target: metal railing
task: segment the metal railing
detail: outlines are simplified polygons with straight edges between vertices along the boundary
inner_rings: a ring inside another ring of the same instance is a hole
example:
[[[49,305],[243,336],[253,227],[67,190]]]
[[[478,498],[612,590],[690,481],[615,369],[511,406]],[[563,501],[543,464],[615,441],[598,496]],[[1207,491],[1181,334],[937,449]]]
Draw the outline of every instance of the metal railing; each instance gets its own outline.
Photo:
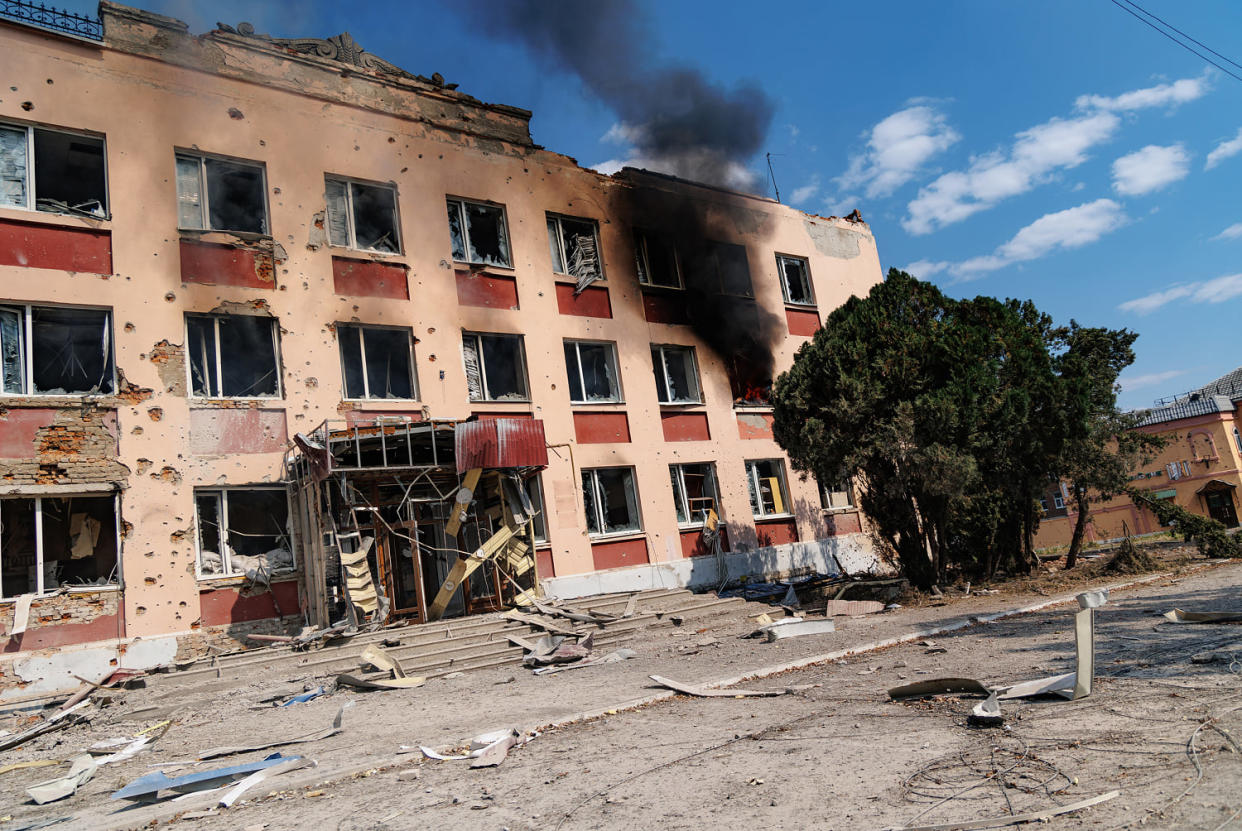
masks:
[[[101,19],[78,14],[37,3],[24,2],[20,0],[0,0],[0,17],[45,29],[95,40],[103,40],[103,27]]]

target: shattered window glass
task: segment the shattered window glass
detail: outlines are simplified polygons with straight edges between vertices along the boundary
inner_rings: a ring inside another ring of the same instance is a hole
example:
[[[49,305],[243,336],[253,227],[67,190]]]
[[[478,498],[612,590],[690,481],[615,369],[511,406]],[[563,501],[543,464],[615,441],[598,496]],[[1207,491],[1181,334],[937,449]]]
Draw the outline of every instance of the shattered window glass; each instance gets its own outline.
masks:
[[[0,372],[0,391],[13,394],[20,394],[25,392],[24,323],[24,309],[0,308],[0,361],[2,361],[2,372]]]
[[[497,400],[528,401],[523,344],[521,336],[491,334],[463,333],[463,355],[471,401]]]
[[[33,132],[36,207],[40,210],[64,213],[85,213],[97,216],[107,216],[107,199],[103,139],[35,128]]]
[[[753,293],[745,247],[740,245],[719,243],[713,245],[722,293],[728,295],[752,297]]]
[[[27,176],[28,167],[27,150],[27,130],[0,126],[0,205],[18,207],[28,207]]]
[[[705,522],[707,511],[712,510],[719,512],[715,478],[714,466],[708,462],[703,464],[690,464],[670,465],[670,473],[672,481],[678,523],[683,525]]]
[[[700,403],[701,399],[693,348],[665,345],[652,347],[652,356],[659,401],[665,404],[685,404]]]
[[[588,532],[592,534],[615,534],[641,530],[632,468],[600,468],[582,471],[583,494],[587,515]]]
[[[339,325],[338,330],[345,376],[346,398],[357,399],[415,399],[417,395],[411,358],[409,329]]]
[[[220,528],[222,524],[221,509],[221,496],[219,491],[197,491],[195,498],[199,549],[198,554],[200,575],[216,575],[223,574],[225,570],[222,550],[220,546]]]
[[[110,496],[79,496],[41,499],[43,591],[47,592],[63,586],[109,585],[116,583],[117,546],[115,498]]]
[[[201,165],[201,159],[197,157],[190,157],[178,155],[176,159],[176,181],[178,205],[178,227],[186,229],[197,230],[204,229]]]
[[[263,168],[256,165],[207,158],[203,160],[208,200],[210,228],[215,230],[262,234],[267,234],[265,190]]]
[[[789,510],[788,497],[785,488],[784,466],[782,460],[750,460],[746,462],[751,505],[754,516],[759,517],[786,514]]]
[[[792,304],[813,305],[814,299],[811,289],[807,264],[805,260],[797,258],[782,256],[778,256],[778,263],[781,273],[782,286],[785,301]]]
[[[288,529],[288,503],[285,491],[280,488],[230,488],[221,490],[198,490],[195,494],[197,521],[199,532],[199,576],[223,576],[244,575],[254,580],[264,580],[274,573],[291,570],[295,565]]]
[[[347,187],[345,182],[327,178],[326,185],[327,223],[330,244],[337,246],[348,247],[350,243],[348,216],[348,206]]]
[[[554,273],[566,273],[565,265],[560,235],[559,222],[556,217],[549,217],[547,220],[547,225],[551,259]]]
[[[246,315],[217,315],[213,316],[187,316],[187,335],[191,382],[194,394],[203,397],[275,397],[280,395],[279,364],[275,339],[275,319]]]
[[[355,248],[391,253],[400,252],[400,245],[396,217],[396,194],[393,188],[350,182],[350,190],[355,241]]]
[[[510,267],[511,261],[503,208],[486,204],[451,199],[447,201],[454,261]]]
[[[540,474],[536,474],[525,481],[524,486],[534,511],[533,521],[534,529],[534,538],[537,544],[547,542],[546,519]]]
[[[106,311],[50,307],[32,307],[30,341],[33,389],[37,393],[109,393],[113,391],[113,357],[110,313]]]
[[[671,240],[664,236],[644,231],[636,231],[636,249],[638,278],[641,284],[668,288],[681,288],[682,284],[679,272],[675,250]]]
[[[577,279],[579,292],[591,283],[602,278],[602,271],[599,258],[596,225],[595,221],[556,216],[548,216],[549,241],[552,257],[553,269],[556,273],[567,274]]]
[[[609,343],[566,341],[564,347],[572,403],[590,403],[617,402],[621,400],[619,383],[617,379],[615,346]]]
[[[468,261],[463,230],[463,218],[461,212],[461,203],[449,199],[447,204],[453,261],[464,262]]]

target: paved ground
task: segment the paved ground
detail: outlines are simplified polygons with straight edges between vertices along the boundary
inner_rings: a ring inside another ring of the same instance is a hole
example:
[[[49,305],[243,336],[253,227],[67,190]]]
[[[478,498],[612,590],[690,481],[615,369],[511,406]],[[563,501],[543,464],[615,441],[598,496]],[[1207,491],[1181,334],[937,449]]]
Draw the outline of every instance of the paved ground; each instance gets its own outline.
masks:
[[[839,632],[767,644],[737,638],[751,623],[725,616],[635,639],[635,660],[539,678],[519,668],[472,673],[409,691],[334,694],[282,710],[257,703],[285,680],[268,678],[234,691],[165,701],[179,719],[152,752],[102,771],[73,798],[41,808],[23,803],[22,789],[58,768],[15,771],[0,778],[0,796],[14,822],[73,815],[63,828],[139,827],[177,811],[206,809],[213,799],[119,811],[107,794],[159,763],[190,759],[203,748],[306,733],[327,726],[343,701],[355,700],[341,735],[296,749],[321,765],[260,785],[246,802],[213,816],[175,821],[184,828],[486,829],[770,827],[872,828],[953,821],[1047,808],[1118,789],[1122,795],[1088,811],[1051,820],[1058,827],[1242,828],[1242,815],[1221,826],[1242,804],[1242,743],[1242,695],[1236,663],[1191,663],[1194,653],[1234,650],[1242,660],[1242,630],[1230,625],[1175,625],[1151,614],[1172,609],[1238,608],[1242,564],[1231,564],[1118,592],[1097,618],[1097,691],[1087,700],[1006,702],[1007,730],[970,728],[964,722],[974,700],[962,697],[910,703],[890,703],[884,691],[894,684],[931,677],[964,676],[1001,684],[1072,669],[1072,606],[1063,605],[934,637],[944,654],[914,642],[749,682],[748,687],[819,684],[796,695],[761,699],[671,699],[628,710],[623,705],[658,692],[646,678],[653,673],[697,682],[741,676],[765,667],[1052,599],[1041,595],[977,597],[878,616],[838,620]],[[401,745],[447,746],[497,726],[533,727],[616,707],[621,711],[546,731],[497,768],[478,770],[398,752]],[[103,709],[91,724],[45,736],[0,761],[66,757],[99,738],[129,734],[152,723],[128,714],[159,699],[141,690]]]

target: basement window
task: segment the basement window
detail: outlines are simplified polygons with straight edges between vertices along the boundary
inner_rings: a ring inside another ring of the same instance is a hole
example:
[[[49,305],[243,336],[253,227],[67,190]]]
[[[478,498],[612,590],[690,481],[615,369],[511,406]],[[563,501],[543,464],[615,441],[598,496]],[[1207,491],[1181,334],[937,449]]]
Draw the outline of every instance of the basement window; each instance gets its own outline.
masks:
[[[59,307],[22,306],[0,306],[0,390],[6,394],[33,395],[108,394],[115,391],[112,339],[111,313],[106,310]]]
[[[279,397],[281,393],[278,338],[278,328],[274,318],[246,315],[186,315],[188,367],[193,395],[206,398]]]
[[[719,517],[720,508],[714,464],[708,463],[678,464],[670,465],[670,474],[674,498],[674,503],[679,526],[698,526],[705,522],[709,511],[715,511]]]
[[[855,508],[855,499],[852,481],[848,476],[842,475],[835,481],[820,485],[820,495],[822,508],[826,510],[842,510]]]
[[[106,495],[0,499],[0,596],[11,598],[24,594],[44,594],[60,588],[83,586],[111,586],[117,584],[118,543],[117,530],[118,496]]]
[[[576,278],[578,292],[603,277],[598,247],[597,225],[594,221],[548,214],[547,225],[551,257],[554,272]]]
[[[265,175],[263,165],[185,153],[176,153],[176,178],[179,228],[193,230],[209,230],[259,234],[268,234]]]
[[[341,354],[346,399],[397,399],[416,400],[418,396],[413,356],[413,341],[410,329],[402,328],[337,324],[337,333]]]
[[[647,231],[635,230],[635,237],[637,274],[639,283],[648,286],[677,289],[683,288],[678,259],[674,245],[668,237]]]
[[[781,255],[777,255],[777,262],[780,273],[782,290],[786,303],[797,305],[814,306],[815,302],[810,280],[808,264],[805,259]]]
[[[633,469],[627,467],[611,468],[583,469],[582,474],[582,485],[588,532],[592,536],[602,536],[640,531],[641,525]]]
[[[756,519],[774,516],[784,516],[790,513],[783,460],[769,459],[767,460],[746,460],[749,495],[753,514]]]
[[[295,569],[295,562],[288,532],[288,503],[284,488],[226,488],[222,489],[196,489],[195,494],[196,522],[198,542],[198,574],[200,578],[244,576],[263,583],[274,574]]]
[[[463,337],[463,354],[470,401],[529,401],[527,386],[523,339],[520,335],[494,334],[464,332]]]
[[[106,218],[108,213],[104,139],[98,137],[41,128],[0,123],[0,205],[31,210]]]
[[[652,345],[651,352],[659,403],[664,404],[697,404],[702,402],[696,362],[693,347],[669,345]]]
[[[618,373],[615,344],[607,342],[577,341],[567,340],[563,343],[569,382],[570,397],[572,404],[617,403],[622,400]]]
[[[398,226],[396,187],[390,185],[372,184],[332,177],[325,177],[329,242],[336,246],[383,253],[401,253],[401,244]]]
[[[447,208],[453,261],[465,263],[511,267],[511,258],[504,209],[499,206],[451,198],[447,202]]]

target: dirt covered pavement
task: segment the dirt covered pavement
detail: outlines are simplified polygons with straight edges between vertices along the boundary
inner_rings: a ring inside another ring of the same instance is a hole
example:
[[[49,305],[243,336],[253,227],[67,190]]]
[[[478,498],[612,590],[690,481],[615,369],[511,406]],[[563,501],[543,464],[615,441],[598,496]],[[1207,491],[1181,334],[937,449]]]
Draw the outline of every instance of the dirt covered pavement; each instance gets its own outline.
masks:
[[[359,693],[343,690],[282,709],[261,702],[275,692],[294,692],[321,679],[260,678],[238,689],[161,699],[158,684],[97,707],[91,722],[46,735],[1,756],[0,763],[69,758],[97,739],[127,736],[158,722],[155,707],[174,722],[153,750],[100,770],[73,798],[40,807],[26,802],[24,788],[67,771],[67,766],[7,772],[0,780],[7,827],[66,816],[56,828],[103,828],[174,824],[177,828],[518,829],[765,827],[879,828],[970,820],[1046,809],[1118,790],[1121,795],[1084,811],[1054,817],[1052,827],[1242,828],[1242,665],[1242,628],[1229,624],[1174,624],[1157,615],[1167,610],[1238,609],[1242,564],[1225,564],[1117,590],[1096,616],[1096,685],[1092,696],[1076,701],[1041,699],[1003,702],[1005,728],[968,727],[966,717],[979,699],[963,696],[893,703],[885,692],[893,685],[938,677],[966,677],[1004,685],[1073,670],[1072,602],[972,626],[971,619],[1058,599],[1041,594],[972,597],[863,617],[836,619],[838,632],[767,642],[738,638],[755,625],[742,614],[725,614],[634,637],[635,659],[537,678],[518,666],[430,681],[420,689]],[[319,766],[263,781],[230,809],[212,808],[220,793],[124,810],[108,794],[162,764],[171,776],[263,758],[264,750],[193,765],[196,753],[218,745],[255,743],[321,731],[348,700],[341,734],[281,750],[315,759]],[[695,683],[733,679],[914,634],[915,640],[745,682],[751,690],[817,685],[774,698],[687,698],[654,687],[651,673]],[[528,730],[565,721],[512,751],[500,767],[471,769],[468,762],[429,760],[402,745],[445,749],[502,726]],[[925,630],[958,625],[925,645]]]

